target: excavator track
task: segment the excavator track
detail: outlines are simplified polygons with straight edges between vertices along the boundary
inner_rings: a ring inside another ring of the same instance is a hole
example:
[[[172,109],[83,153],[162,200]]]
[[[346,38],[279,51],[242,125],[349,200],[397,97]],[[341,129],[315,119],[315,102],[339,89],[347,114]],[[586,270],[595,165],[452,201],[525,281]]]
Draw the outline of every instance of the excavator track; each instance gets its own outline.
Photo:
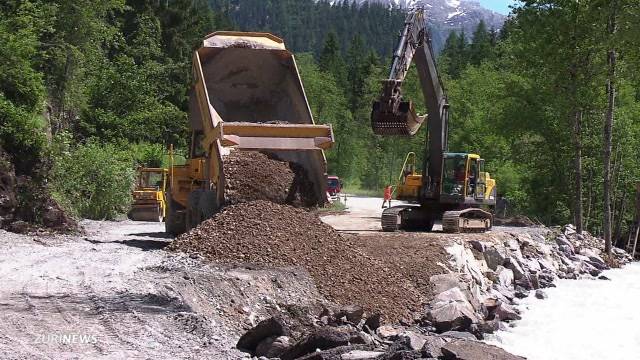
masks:
[[[382,214],[381,219],[382,230],[386,232],[392,232],[400,230],[402,226],[402,217],[401,213],[406,210],[415,207],[413,206],[401,205],[399,206],[395,206],[385,209]]]
[[[493,217],[492,214],[481,209],[473,208],[457,211],[448,211],[443,214],[442,222],[443,232],[450,233],[479,233],[487,231],[491,229],[493,221]]]

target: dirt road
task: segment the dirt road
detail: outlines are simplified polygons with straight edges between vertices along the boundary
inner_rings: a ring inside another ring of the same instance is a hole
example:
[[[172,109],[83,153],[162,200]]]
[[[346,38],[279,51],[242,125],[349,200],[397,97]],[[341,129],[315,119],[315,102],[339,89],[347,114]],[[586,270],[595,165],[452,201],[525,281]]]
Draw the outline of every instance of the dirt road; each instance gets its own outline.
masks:
[[[0,359],[85,359],[90,358],[125,359],[198,359],[202,358],[231,359],[242,358],[243,354],[233,348],[242,331],[272,310],[288,304],[304,304],[319,298],[313,284],[297,269],[269,270],[226,269],[206,264],[199,260],[161,250],[171,239],[165,239],[161,223],[128,222],[83,222],[87,236],[47,237],[32,237],[0,231],[0,355]]]
[[[322,220],[336,229],[340,231],[361,234],[381,231],[380,219],[383,209],[382,207],[383,199],[376,197],[367,197],[346,195],[346,201],[347,211],[343,214],[322,216]],[[439,221],[434,226],[433,231],[440,231],[443,229]],[[407,203],[403,201],[393,200],[391,205],[394,206]]]

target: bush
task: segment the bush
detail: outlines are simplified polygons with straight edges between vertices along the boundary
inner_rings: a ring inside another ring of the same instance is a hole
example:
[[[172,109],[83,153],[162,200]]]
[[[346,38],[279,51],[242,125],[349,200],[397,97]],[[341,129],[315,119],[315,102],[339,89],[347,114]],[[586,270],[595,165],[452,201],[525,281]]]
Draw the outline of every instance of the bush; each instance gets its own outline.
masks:
[[[112,144],[101,145],[95,142],[90,142],[85,145],[70,146],[70,137],[66,135],[57,138],[52,151],[54,162],[51,174],[51,185],[55,198],[76,215],[84,218],[113,220],[117,215],[127,212],[131,202],[131,193],[135,179],[135,173],[131,155]]]

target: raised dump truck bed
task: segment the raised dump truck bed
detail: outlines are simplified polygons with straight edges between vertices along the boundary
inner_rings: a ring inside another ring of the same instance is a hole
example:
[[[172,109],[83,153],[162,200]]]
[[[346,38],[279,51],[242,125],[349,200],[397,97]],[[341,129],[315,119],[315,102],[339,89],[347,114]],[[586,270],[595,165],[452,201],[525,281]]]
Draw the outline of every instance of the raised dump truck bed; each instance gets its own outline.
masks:
[[[173,168],[171,197],[177,223],[174,227],[167,221],[167,231],[174,233],[182,232],[198,223],[224,204],[224,176],[221,157],[232,147],[242,150],[255,150],[265,152],[281,160],[296,163],[303,167],[312,183],[317,199],[326,200],[326,162],[323,151],[333,145],[333,134],[330,125],[315,125],[293,55],[286,49],[282,39],[267,33],[216,32],[206,37],[201,47],[194,53],[193,63],[194,83],[190,96],[189,120],[193,133],[191,155],[187,165]]]

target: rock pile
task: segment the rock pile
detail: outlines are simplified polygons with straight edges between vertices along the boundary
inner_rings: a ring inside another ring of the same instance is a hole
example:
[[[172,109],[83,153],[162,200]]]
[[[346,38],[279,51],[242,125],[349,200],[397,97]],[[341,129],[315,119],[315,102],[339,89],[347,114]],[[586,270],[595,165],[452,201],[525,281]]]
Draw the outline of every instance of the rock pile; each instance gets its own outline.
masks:
[[[227,204],[235,204],[258,200],[264,200],[282,204],[291,204],[297,206],[309,207],[318,205],[320,200],[316,195],[312,184],[308,178],[305,170],[301,166],[271,158],[262,153],[253,151],[233,151],[222,159],[225,175],[225,196]]]
[[[349,306],[331,311],[325,308],[305,334],[296,339],[292,338],[286,324],[282,319],[274,317],[266,319],[243,335],[237,343],[238,348],[262,359],[267,358],[278,358],[284,360],[303,359],[307,360],[372,359],[388,360],[395,359],[504,360],[519,360],[523,358],[508,353],[500,348],[480,342],[464,333],[450,332],[442,334],[436,334],[417,327],[408,328],[389,326],[380,326],[376,316],[366,316],[359,306]]]
[[[344,304],[355,303],[360,304],[368,311],[382,312],[388,320],[396,321],[402,318],[411,318],[411,314],[420,308],[423,301],[421,294],[400,270],[388,267],[382,262],[360,251],[351,239],[342,236],[328,225],[323,223],[315,214],[296,208],[267,201],[254,201],[229,206],[191,231],[177,238],[168,248],[189,253],[198,253],[211,260],[232,265],[248,264],[274,266],[301,266],[309,272],[321,294],[331,301]]]
[[[523,232],[512,234],[505,234],[504,238],[484,241],[471,241],[466,244],[456,244],[448,249],[452,256],[454,271],[448,274],[431,276],[431,280],[438,293],[428,306],[426,317],[438,334],[449,331],[467,331],[482,339],[482,333],[490,333],[499,329],[506,322],[520,319],[519,311],[514,306],[519,298],[528,297],[530,291],[535,291],[535,298],[543,299],[547,297],[542,289],[555,286],[554,281],[558,278],[575,279],[579,278],[602,279],[601,272],[609,268],[601,255],[603,242],[587,233],[577,234],[573,225],[567,225],[561,229],[547,233],[547,237],[535,232]],[[624,264],[632,259],[623,250],[615,249],[613,253],[613,261]]]

